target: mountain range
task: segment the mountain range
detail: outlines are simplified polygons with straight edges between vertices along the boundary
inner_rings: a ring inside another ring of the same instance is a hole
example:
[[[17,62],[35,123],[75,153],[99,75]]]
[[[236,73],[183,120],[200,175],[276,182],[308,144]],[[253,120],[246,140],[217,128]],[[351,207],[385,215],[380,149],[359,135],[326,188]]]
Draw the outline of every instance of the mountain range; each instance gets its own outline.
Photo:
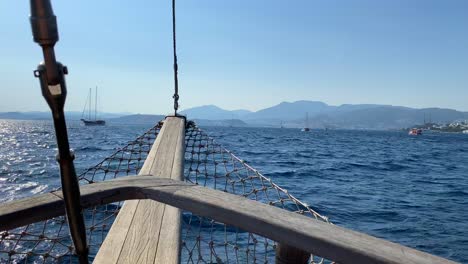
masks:
[[[114,113],[98,113],[99,118],[105,119],[108,124],[127,124],[138,125],[142,124],[146,125],[150,124],[150,125],[154,124],[163,119],[166,115],[142,114]],[[0,112],[0,119],[25,120],[51,120],[51,112],[30,111],[32,112]],[[240,127],[249,125],[238,119],[219,119],[213,114],[212,119],[192,118],[199,126],[233,126]],[[68,121],[79,121],[82,117],[80,112],[66,112],[65,114]]]
[[[231,119],[236,118],[241,120],[252,126],[258,125],[263,126],[280,126],[280,124],[286,127],[304,127],[307,112],[310,128],[339,128],[362,129],[398,129],[412,126],[426,122],[443,123],[452,122],[450,121],[468,119],[468,112],[463,112],[451,109],[435,108],[427,108],[419,109],[399,106],[372,104],[345,104],[338,106],[329,105],[323,102],[302,100],[294,102],[283,102],[277,105],[253,112],[246,110],[237,110],[231,111],[222,109],[214,105],[201,106],[188,109],[181,112],[189,118],[212,119]]]
[[[451,109],[437,108],[427,108],[419,109],[399,106],[372,104],[346,104],[335,106],[318,101],[307,101],[303,100],[294,102],[283,102],[274,106],[256,111],[240,110],[226,110],[214,105],[209,105],[191,108],[179,112],[203,126],[260,126],[277,127],[281,126],[298,128],[306,126],[306,113],[308,117],[308,126],[312,128],[335,128],[358,129],[397,129],[406,128],[429,122],[436,123],[447,123],[458,120],[468,120],[468,113]],[[99,113],[100,117],[110,122],[135,124],[144,123],[154,123],[162,119],[164,115],[130,115],[126,113]],[[0,119],[19,119],[30,120],[51,119],[50,112],[6,112],[0,114]],[[82,112],[65,112],[68,120],[79,120]]]
[[[6,119],[27,120],[44,120],[51,119],[51,111],[30,111],[28,112],[0,112],[0,119]],[[66,111],[65,114],[66,118],[70,120],[78,120],[82,118],[83,113],[76,111]],[[105,119],[121,117],[122,116],[128,115],[131,113],[109,113],[99,112],[99,118],[105,118]]]

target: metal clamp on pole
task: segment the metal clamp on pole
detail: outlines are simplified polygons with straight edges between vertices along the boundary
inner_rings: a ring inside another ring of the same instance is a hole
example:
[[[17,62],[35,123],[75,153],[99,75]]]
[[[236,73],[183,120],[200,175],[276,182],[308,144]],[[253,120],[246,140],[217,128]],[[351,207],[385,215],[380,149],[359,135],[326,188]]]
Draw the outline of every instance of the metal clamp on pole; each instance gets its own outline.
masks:
[[[50,0],[30,0],[31,13],[30,19],[34,41],[42,47],[44,60],[37,68],[33,75],[39,78],[43,97],[45,98],[52,112],[58,148],[58,152],[57,159],[59,163],[63,196],[71,235],[80,263],[88,263],[88,248],[86,244],[86,233],[80,200],[80,194],[79,183],[76,174],[73,161],[74,157],[70,150],[64,113],[64,107],[67,91],[64,75],[68,73],[66,67],[56,61],[54,49],[54,45],[59,40],[56,18],[53,12]]]

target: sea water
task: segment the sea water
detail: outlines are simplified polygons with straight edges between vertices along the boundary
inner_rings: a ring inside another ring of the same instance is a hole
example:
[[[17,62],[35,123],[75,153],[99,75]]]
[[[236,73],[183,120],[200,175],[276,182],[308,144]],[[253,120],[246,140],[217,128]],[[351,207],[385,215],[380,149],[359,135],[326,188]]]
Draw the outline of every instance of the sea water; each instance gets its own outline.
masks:
[[[435,133],[428,132],[421,136],[409,136],[403,131],[314,130],[302,133],[299,129],[206,127],[205,131],[228,149],[323,215],[328,216],[333,223],[457,261],[468,263],[468,134]],[[48,121],[22,121],[0,120],[0,203],[53,190],[60,186],[59,172],[54,158],[57,152],[52,123]],[[68,123],[70,143],[76,154],[75,165],[78,173],[94,165],[148,129],[152,125],[122,125],[110,123],[103,127],[86,127],[74,121]]]

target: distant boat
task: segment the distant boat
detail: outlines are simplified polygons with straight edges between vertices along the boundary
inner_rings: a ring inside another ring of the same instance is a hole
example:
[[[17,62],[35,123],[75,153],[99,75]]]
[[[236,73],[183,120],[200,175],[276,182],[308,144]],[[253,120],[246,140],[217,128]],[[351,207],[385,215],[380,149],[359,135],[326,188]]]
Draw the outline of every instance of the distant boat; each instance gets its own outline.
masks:
[[[464,134],[468,134],[468,130],[463,130],[462,133]]]
[[[407,133],[410,135],[414,135],[412,136],[418,135],[422,135],[422,129],[416,128],[412,128],[414,129],[409,129],[411,130]]]
[[[230,119],[229,127],[232,127],[230,128],[234,127],[234,117],[231,113],[231,121]]]
[[[89,89],[88,100],[86,100],[85,106],[82,113],[82,118],[80,119],[86,127],[87,126],[102,126],[106,124],[105,120],[101,120],[97,119],[97,86],[95,90],[94,111],[94,120],[92,117],[92,90],[91,88]],[[88,115],[88,117],[86,120],[85,115],[87,111]]]
[[[303,132],[308,132],[310,131],[309,124],[308,114],[306,111],[305,126],[305,127],[300,130]]]

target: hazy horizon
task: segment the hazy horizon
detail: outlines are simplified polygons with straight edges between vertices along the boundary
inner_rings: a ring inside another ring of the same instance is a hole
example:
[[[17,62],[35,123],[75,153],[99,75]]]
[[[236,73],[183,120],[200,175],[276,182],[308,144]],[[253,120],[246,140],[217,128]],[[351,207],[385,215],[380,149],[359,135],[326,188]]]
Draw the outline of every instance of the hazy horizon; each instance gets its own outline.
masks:
[[[241,108],[232,108],[234,109],[225,108],[217,104],[207,104],[203,105],[194,106],[189,108],[179,108],[179,112],[198,107],[215,106],[227,111],[246,110],[252,112],[256,112],[265,108],[254,110],[247,109]],[[170,109],[163,113],[156,113],[134,112],[126,112],[106,111],[102,111],[98,110],[98,112],[112,114],[141,114],[158,115],[162,115],[169,114],[174,110]],[[461,112],[468,112],[468,111],[454,108],[447,108],[435,106],[425,107],[420,108],[416,107],[399,105],[395,105],[375,104],[376,105],[388,106],[399,107],[405,107],[415,109],[424,109],[429,108],[444,109],[448,109],[455,110]],[[353,105],[364,105],[362,104],[346,104],[348,103],[336,105],[321,101],[311,100],[298,100],[296,101],[282,101],[270,106],[265,107],[267,108],[272,107],[278,105],[282,103],[293,103],[298,101],[319,102],[324,103],[330,106]],[[0,111],[1,112],[47,112],[50,110],[48,109],[38,110],[16,111],[15,110],[7,111]],[[82,109],[80,110],[66,109],[67,112],[75,112],[79,113],[84,111]],[[375,103],[370,103],[373,104]]]
[[[255,111],[286,101],[308,100],[323,101],[330,105],[353,104],[380,104],[421,108],[436,107],[468,111],[468,66],[467,1],[405,0],[378,2],[370,0],[348,1],[298,1],[293,4],[278,0],[200,1],[177,2],[177,28],[181,109],[213,104],[227,110],[244,109]],[[77,2],[52,1],[58,20],[60,39],[56,46],[57,59],[69,67],[66,111],[82,111],[89,87],[100,86],[100,109],[104,112],[120,112],[158,114],[171,112],[173,91],[170,1],[157,2],[142,0],[116,4],[110,0],[96,1],[85,0]],[[6,41],[0,42],[0,112],[19,111],[49,111],[40,93],[39,83],[32,73],[42,56],[41,49],[33,42],[29,22],[29,1],[1,1],[0,6],[1,35]]]

